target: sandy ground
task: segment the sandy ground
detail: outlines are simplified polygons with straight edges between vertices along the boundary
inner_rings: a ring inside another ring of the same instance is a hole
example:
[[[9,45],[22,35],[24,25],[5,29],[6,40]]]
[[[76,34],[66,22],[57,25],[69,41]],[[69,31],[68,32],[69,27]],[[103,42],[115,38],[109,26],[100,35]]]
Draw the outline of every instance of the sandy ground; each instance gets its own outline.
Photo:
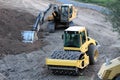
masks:
[[[82,72],[83,76],[72,76],[58,75],[54,75],[50,73],[47,69],[45,65],[45,58],[49,56],[53,51],[53,50],[62,49],[63,45],[63,40],[62,42],[61,35],[62,35],[64,30],[63,29],[59,30],[55,30],[57,32],[48,34],[47,32],[41,32],[42,36],[39,40],[33,44],[27,44],[21,43],[18,37],[18,36],[17,32],[18,32],[25,29],[25,30],[30,28],[28,27],[23,27],[19,28],[20,26],[18,25],[27,26],[31,25],[34,23],[35,17],[40,11],[44,11],[48,6],[51,3],[58,3],[54,0],[27,0],[10,0],[12,1],[6,0],[0,0],[0,10],[1,14],[4,14],[5,17],[4,17],[0,15],[0,21],[4,21],[8,20],[9,21],[17,15],[21,16],[19,17],[21,18],[15,18],[14,20],[16,24],[17,25],[12,25],[15,23],[11,21],[9,25],[8,22],[4,23],[4,28],[2,28],[3,24],[0,23],[1,31],[0,35],[1,47],[1,53],[3,50],[3,55],[5,51],[9,51],[6,53],[9,54],[15,54],[15,52],[20,53],[22,54],[14,55],[9,55],[2,58],[1,57],[0,64],[0,79],[5,78],[8,80],[97,80],[96,75],[101,65],[105,60],[106,57],[112,59],[118,56],[120,56],[120,46],[117,33],[113,32],[112,31],[112,26],[110,22],[105,20],[105,15],[93,10],[82,8],[78,8],[78,16],[74,21],[74,23],[81,26],[85,26],[88,29],[90,37],[94,38],[95,39],[99,42],[101,46],[99,50],[100,54],[99,55],[98,61],[95,65],[89,66]],[[16,31],[16,33],[15,37],[12,35],[7,34],[4,32],[6,28],[6,26],[9,31],[11,29],[11,34],[12,34],[13,31]],[[5,11],[10,13],[11,14],[4,13]],[[30,53],[27,53],[31,51],[34,51]],[[12,50],[12,52],[8,52],[11,50]],[[11,16],[13,17],[9,17],[9,15]]]

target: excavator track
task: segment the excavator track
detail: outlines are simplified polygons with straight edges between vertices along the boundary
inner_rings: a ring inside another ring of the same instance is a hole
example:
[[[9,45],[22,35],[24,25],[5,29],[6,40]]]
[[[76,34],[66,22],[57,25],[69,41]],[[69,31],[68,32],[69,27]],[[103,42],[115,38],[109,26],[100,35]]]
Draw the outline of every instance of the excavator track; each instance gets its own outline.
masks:
[[[58,66],[54,65],[56,66],[50,65],[49,64],[48,69],[52,71],[53,74],[68,75],[79,75],[80,73],[80,72],[79,68],[75,67],[65,66]],[[82,53],[81,52],[73,51],[54,51],[52,55],[50,57],[51,59],[55,59],[68,60],[79,60],[80,57]]]

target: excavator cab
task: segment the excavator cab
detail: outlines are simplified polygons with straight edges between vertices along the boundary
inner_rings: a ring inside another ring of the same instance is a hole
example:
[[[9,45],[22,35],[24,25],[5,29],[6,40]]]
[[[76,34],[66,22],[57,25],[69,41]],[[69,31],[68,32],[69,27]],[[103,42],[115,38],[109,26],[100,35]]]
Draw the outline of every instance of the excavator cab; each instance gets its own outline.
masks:
[[[61,17],[60,15],[61,22],[69,22],[69,18],[73,17],[72,16],[72,6],[74,5],[70,4],[63,4],[61,7]]]

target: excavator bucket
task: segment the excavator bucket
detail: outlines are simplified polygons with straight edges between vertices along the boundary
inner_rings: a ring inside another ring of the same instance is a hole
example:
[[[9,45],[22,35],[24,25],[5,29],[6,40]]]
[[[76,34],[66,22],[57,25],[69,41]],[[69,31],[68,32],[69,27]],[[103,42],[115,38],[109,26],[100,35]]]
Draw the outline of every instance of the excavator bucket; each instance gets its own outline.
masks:
[[[37,40],[38,40],[37,32],[35,31],[22,31],[21,34],[22,34],[22,38],[23,38],[22,42],[28,43],[32,43]]]

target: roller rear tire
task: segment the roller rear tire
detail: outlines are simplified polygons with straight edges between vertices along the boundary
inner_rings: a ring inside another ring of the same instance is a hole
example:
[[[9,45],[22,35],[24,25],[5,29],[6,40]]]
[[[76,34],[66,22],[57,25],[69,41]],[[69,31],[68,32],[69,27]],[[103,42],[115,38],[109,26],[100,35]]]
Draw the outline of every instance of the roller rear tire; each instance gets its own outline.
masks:
[[[90,44],[92,45],[89,45],[87,54],[89,57],[89,61],[90,65],[94,65],[97,60],[98,56],[98,51],[96,47],[97,46]]]

